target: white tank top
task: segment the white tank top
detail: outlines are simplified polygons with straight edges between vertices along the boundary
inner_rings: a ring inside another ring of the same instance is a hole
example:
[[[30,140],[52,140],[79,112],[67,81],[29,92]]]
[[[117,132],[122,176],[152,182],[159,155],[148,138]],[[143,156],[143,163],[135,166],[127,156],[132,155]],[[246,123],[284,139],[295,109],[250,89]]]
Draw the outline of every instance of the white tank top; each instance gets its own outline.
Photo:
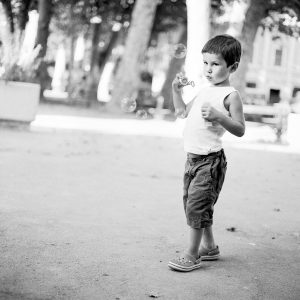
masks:
[[[226,130],[218,123],[216,122],[209,122],[203,119],[201,112],[201,108],[204,103],[208,103],[216,109],[220,111],[227,116],[230,116],[224,105],[224,99],[231,93],[236,91],[233,87],[229,86],[223,87],[207,86],[200,90],[193,103],[190,111],[187,117],[184,130],[184,150],[187,152],[202,155],[206,155],[213,152],[216,152],[222,149],[222,143],[221,138]]]

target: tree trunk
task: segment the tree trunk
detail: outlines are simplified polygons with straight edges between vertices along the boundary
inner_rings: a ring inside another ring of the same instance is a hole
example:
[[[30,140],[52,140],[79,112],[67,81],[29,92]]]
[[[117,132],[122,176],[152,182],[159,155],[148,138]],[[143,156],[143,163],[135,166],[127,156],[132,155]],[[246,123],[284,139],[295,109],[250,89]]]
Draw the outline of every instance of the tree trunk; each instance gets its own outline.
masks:
[[[13,21],[11,7],[10,2],[5,2],[7,1],[0,0],[1,1],[0,6],[0,39],[2,43],[1,47],[2,49],[2,55],[1,59],[4,64],[9,64],[13,63],[12,55],[14,52],[13,53],[14,47],[14,41],[13,37],[14,33],[14,23]]]
[[[74,60],[75,46],[75,42],[76,36],[75,38],[74,26],[73,28],[72,23],[74,16],[74,3],[70,1],[70,4],[68,8],[68,16],[70,24],[69,24],[67,33],[69,38],[67,40],[67,47],[69,50],[68,63],[67,61],[68,77],[67,85],[66,89],[70,96],[71,95],[74,89],[73,75],[74,69]]]
[[[47,50],[47,42],[49,34],[49,24],[51,19],[52,13],[52,0],[39,0],[38,5],[38,11],[39,15],[38,26],[37,35],[35,44],[36,46],[40,44],[42,47],[41,52],[40,50],[38,57],[42,59],[45,55]]]
[[[14,27],[13,13],[12,10],[11,1],[9,0],[0,0],[3,6],[4,12],[5,12],[5,16],[9,25],[10,31],[12,33],[14,33],[15,28]]]
[[[73,30],[71,30],[70,35],[68,40],[69,54],[70,52],[68,59],[68,78],[67,87],[67,91],[71,94],[73,89],[74,89],[73,77],[74,67],[74,62],[75,44],[75,36]]]
[[[267,5],[264,1],[258,0],[252,0],[246,13],[245,19],[240,36],[236,36],[240,41],[242,45],[242,54],[241,61],[237,70],[233,75],[231,80],[232,84],[240,93],[243,98],[245,95],[246,79],[246,75],[248,68],[248,66],[251,61],[253,53],[253,46],[257,30],[263,18],[267,17]]]
[[[158,4],[158,0],[137,0],[133,11],[131,24],[126,42],[124,53],[114,81],[114,86],[111,100],[109,105],[115,109],[119,110],[122,98],[127,97],[132,97],[137,92],[140,82],[140,66],[145,56],[152,28],[156,10]]]
[[[210,9],[211,5],[210,0],[186,0],[187,10],[187,53],[185,63],[185,70],[189,80],[193,80],[196,84],[200,84],[200,79],[202,75],[202,66],[203,64],[201,51],[204,45],[210,37]]]
[[[93,24],[95,25],[99,25],[97,30],[95,27],[92,45],[93,43],[93,48],[91,58],[91,69],[88,80],[88,89],[87,93],[88,95],[89,105],[98,100],[97,99],[97,92],[99,81],[101,77],[104,68],[111,55],[113,49],[117,41],[121,31],[116,31],[118,32],[113,31],[108,45],[103,53],[99,56],[98,43],[99,45],[100,28],[100,24]]]
[[[46,87],[49,80],[49,75],[47,72],[47,68],[46,64],[43,60],[46,54],[47,48],[47,42],[49,34],[49,24],[51,19],[52,13],[52,0],[39,0],[38,5],[38,11],[39,15],[38,24],[37,34],[35,44],[35,46],[40,45],[42,47],[37,57],[38,58],[42,59],[38,69],[38,73],[37,80],[41,86],[41,97],[43,96],[43,92]]]
[[[98,64],[99,56],[99,52],[98,48],[100,33],[101,28],[101,24],[99,23],[94,23],[96,24],[92,24],[92,44],[90,62],[90,70],[88,78],[87,98],[88,104],[89,105],[93,103],[93,102],[97,101],[97,89],[99,78],[99,68]]]
[[[180,72],[184,63],[184,60],[173,57],[170,62],[166,77],[166,79],[162,89],[161,93],[164,99],[164,108],[167,108],[173,111],[174,111],[174,107],[172,97],[172,91],[171,87],[172,85],[172,81],[174,80],[176,73]],[[186,44],[187,36],[187,30],[186,26],[184,26],[178,42],[184,44]]]
[[[21,31],[24,31],[29,18],[28,15],[29,10],[32,0],[23,0],[21,3],[20,13],[19,22],[19,26]]]
[[[116,45],[118,40],[119,40],[120,35],[122,35],[123,28],[118,31],[113,31],[108,45],[105,50],[100,56],[98,66],[99,64],[100,74],[101,74],[104,68],[112,53],[112,51]]]

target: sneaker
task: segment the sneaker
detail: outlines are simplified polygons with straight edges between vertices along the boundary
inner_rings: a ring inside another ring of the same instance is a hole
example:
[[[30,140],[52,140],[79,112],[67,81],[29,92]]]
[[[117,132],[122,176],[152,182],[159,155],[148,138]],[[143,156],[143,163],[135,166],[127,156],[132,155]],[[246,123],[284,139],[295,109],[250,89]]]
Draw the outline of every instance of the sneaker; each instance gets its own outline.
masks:
[[[201,266],[200,261],[201,263],[201,258],[196,259],[196,258],[190,255],[186,254],[182,257],[179,257],[171,260],[168,264],[169,268],[170,268],[177,271],[187,272],[200,268]]]
[[[200,256],[202,261],[216,260],[219,259],[220,255],[219,247],[217,245],[216,248],[212,249],[206,249],[202,247],[200,248],[199,255]]]

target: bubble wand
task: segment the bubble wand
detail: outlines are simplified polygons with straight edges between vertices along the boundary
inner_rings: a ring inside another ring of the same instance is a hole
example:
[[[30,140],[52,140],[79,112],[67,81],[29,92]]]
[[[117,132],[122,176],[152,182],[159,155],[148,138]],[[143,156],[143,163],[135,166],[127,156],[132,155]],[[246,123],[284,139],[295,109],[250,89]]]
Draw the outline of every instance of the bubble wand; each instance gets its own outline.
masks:
[[[195,85],[194,81],[189,81],[187,77],[183,76],[182,75],[179,79],[180,87],[185,87],[183,86],[191,85],[193,88]]]

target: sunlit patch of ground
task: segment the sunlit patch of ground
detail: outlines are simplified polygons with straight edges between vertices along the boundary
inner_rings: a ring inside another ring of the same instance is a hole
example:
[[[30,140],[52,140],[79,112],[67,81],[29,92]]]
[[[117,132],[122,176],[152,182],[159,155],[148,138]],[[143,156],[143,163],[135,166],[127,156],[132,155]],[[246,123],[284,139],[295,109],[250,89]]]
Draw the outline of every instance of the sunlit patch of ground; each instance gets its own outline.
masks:
[[[155,136],[177,138],[181,138],[184,124],[184,120],[168,121],[157,118],[144,120],[124,118],[103,118],[95,116],[83,116],[55,114],[38,114],[34,122],[31,123],[31,130],[35,131],[50,130],[75,130],[97,132],[109,134]],[[297,133],[295,132],[297,128],[300,128],[300,115],[296,115],[292,121],[289,131],[282,138],[282,142],[278,143],[273,129],[268,126],[250,122],[246,124],[247,127],[245,135],[241,138],[236,137],[229,133],[225,133],[224,138],[224,145],[240,148],[295,153],[300,153],[300,142]]]

